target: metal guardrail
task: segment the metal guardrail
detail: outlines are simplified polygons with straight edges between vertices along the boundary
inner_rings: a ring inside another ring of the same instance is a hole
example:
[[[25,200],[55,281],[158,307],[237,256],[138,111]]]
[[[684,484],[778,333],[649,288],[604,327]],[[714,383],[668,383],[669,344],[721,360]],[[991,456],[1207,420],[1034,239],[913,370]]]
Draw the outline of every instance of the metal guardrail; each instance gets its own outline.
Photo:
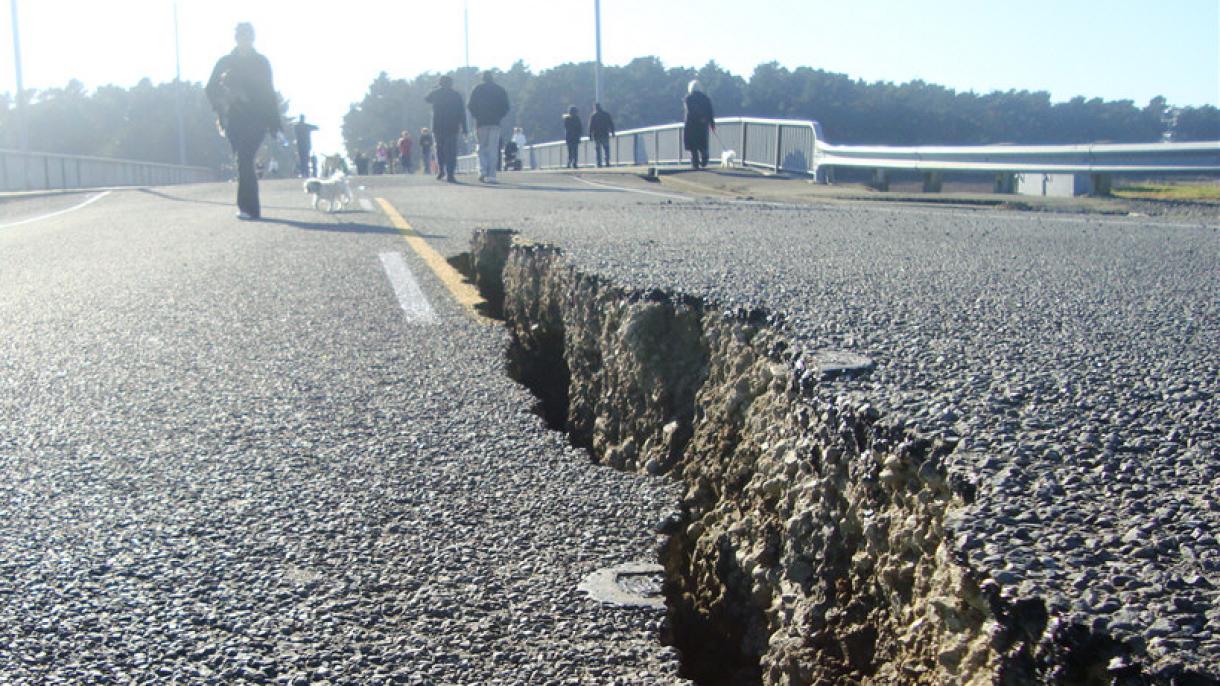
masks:
[[[1186,143],[1098,144],[1051,146],[935,146],[901,147],[818,145],[816,162],[819,166],[906,170],[929,172],[961,171],[970,172],[1010,172],[1108,174],[1133,173],[1204,173],[1220,171],[1220,141]]]
[[[1047,146],[1002,145],[984,146],[919,146],[911,147],[834,145],[826,142],[819,124],[813,121],[737,117],[716,119],[717,131],[710,139],[709,156],[716,161],[725,150],[734,150],[738,164],[781,172],[809,175],[824,181],[828,171],[836,167],[925,172],[1048,173],[1116,174],[1131,173],[1220,173],[1220,141],[1182,143],[1102,144]],[[610,165],[617,166],[676,165],[690,163],[682,144],[683,124],[676,123],[622,131],[610,141]],[[567,146],[563,140],[526,146],[521,158],[528,169],[558,169],[567,166]],[[586,137],[579,146],[579,168],[595,167],[594,144]],[[477,156],[470,155],[459,158],[459,173],[477,172]]]
[[[23,191],[153,185],[168,185],[216,181],[219,175],[214,169],[108,158],[67,155],[54,153],[26,152],[0,149],[0,191]]]
[[[796,173],[810,173],[812,169],[814,144],[822,138],[820,124],[810,121],[735,117],[716,119],[717,127],[709,142],[709,157],[718,160],[725,150],[735,150],[739,164]],[[610,141],[610,166],[680,165],[689,163],[690,157],[683,144],[683,123],[663,125],[620,131]],[[526,146],[521,156],[525,167],[533,170],[565,168],[567,163],[567,146],[565,141],[553,141]],[[580,145],[578,159],[580,169],[595,167],[596,154],[593,142],[585,136]],[[478,173],[477,155],[465,155],[458,159],[458,173]]]

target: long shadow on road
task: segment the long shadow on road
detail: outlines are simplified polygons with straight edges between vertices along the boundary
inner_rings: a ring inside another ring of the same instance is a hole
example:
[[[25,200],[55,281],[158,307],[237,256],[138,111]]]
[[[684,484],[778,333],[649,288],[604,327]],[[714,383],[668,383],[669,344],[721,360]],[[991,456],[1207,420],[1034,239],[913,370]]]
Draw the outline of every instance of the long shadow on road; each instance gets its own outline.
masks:
[[[329,215],[336,218],[337,222],[313,222],[263,216],[258,223],[284,225],[304,230],[356,234],[399,234],[398,230],[392,227],[356,222],[348,222],[343,218],[349,213],[342,212]],[[140,192],[176,202],[233,207],[233,203],[229,202],[195,199],[177,196],[149,188],[140,188]],[[264,209],[281,210],[298,210],[302,208],[263,205]]]
[[[472,186],[491,190],[514,190],[569,193],[573,192],[582,193],[618,193],[622,191],[615,189],[591,187],[573,187],[530,185],[519,185],[506,182],[499,182],[492,184],[471,184]]]
[[[361,234],[385,234],[396,235],[400,233],[396,228],[362,223],[327,223],[311,222],[263,216],[257,223],[282,225],[310,231],[325,231],[338,233]]]

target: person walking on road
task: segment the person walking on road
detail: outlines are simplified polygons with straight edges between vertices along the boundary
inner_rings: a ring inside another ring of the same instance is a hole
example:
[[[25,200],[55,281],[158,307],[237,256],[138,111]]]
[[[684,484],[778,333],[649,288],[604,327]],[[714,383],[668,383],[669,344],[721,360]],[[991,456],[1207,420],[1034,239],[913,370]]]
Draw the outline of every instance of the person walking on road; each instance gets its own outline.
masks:
[[[519,154],[523,154],[527,144],[527,140],[521,127],[515,127],[511,139],[518,147]]]
[[[238,162],[237,215],[240,220],[255,220],[261,217],[255,158],[265,136],[269,133],[274,136],[282,133],[282,123],[269,60],[253,48],[255,33],[250,23],[239,23],[235,30],[236,49],[219,59],[204,90],[218,118],[218,126],[228,140]]]
[[[425,174],[429,174],[433,173],[433,157],[434,137],[428,127],[422,127],[420,133],[419,142],[421,153],[421,173]]]
[[[318,130],[317,126],[306,123],[303,113],[293,125],[293,131],[296,142],[299,164],[298,170],[301,177],[307,177],[311,175],[311,132]]]
[[[426,96],[426,102],[431,104],[433,112],[432,128],[436,143],[437,162],[439,169],[437,178],[446,180],[451,183],[455,182],[458,136],[459,132],[464,135],[467,131],[464,102],[461,95],[453,89],[453,79],[448,76],[443,76],[439,79],[437,87]]]
[[[389,149],[386,143],[383,141],[378,143],[375,149],[374,163],[374,167],[373,171],[374,175],[379,175],[388,173],[390,158]]]
[[[578,158],[579,148],[583,132],[582,123],[579,116],[578,109],[574,106],[570,106],[568,112],[563,118],[565,133],[565,139],[568,151],[568,159],[567,168],[578,168]]]
[[[684,100],[685,117],[684,132],[684,146],[691,153],[692,169],[708,168],[709,129],[715,131],[714,114],[711,100],[703,93],[699,80],[692,80],[688,87],[688,94]]]
[[[610,158],[609,143],[610,137],[615,135],[614,125],[611,116],[602,107],[600,103],[594,103],[594,112],[590,118],[588,130],[589,136],[594,142],[596,153],[597,167],[610,166]]]
[[[400,160],[400,172],[404,174],[410,173],[410,166],[411,154],[413,147],[413,140],[408,130],[403,130],[400,137],[397,142],[397,146]]]
[[[482,76],[482,83],[475,87],[471,93],[467,107],[475,121],[478,146],[479,170],[479,182],[495,181],[499,162],[501,132],[500,123],[509,110],[510,106],[506,91],[494,81],[494,74],[490,71],[485,71]]]

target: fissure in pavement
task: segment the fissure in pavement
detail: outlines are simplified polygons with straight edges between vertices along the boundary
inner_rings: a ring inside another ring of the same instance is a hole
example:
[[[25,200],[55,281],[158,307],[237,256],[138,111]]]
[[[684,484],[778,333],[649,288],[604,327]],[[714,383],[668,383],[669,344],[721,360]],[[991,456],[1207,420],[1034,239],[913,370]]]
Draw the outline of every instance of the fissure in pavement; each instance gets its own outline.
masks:
[[[973,573],[956,547],[947,524],[974,498],[970,475],[955,468],[956,439],[918,435],[899,419],[884,418],[848,385],[832,400],[812,389],[831,380],[816,358],[792,347],[780,320],[761,310],[725,312],[696,298],[658,291],[632,292],[570,266],[557,248],[515,241],[511,230],[476,231],[470,255],[458,259],[511,331],[508,371],[539,396],[539,414],[602,465],[674,478],[686,486],[679,515],[662,523],[660,552],[669,624],[663,640],[680,649],[685,676],[700,684],[1112,683],[1143,678],[1124,646],[1079,626],[1053,626],[1040,600],[1002,598],[994,581]],[[851,369],[866,374],[867,363]]]

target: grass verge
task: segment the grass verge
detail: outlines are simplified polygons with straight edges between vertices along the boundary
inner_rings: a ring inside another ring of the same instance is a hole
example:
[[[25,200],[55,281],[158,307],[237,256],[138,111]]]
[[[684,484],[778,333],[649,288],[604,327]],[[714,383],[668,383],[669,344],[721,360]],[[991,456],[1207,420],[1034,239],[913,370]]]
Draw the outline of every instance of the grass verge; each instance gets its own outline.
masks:
[[[1213,181],[1201,181],[1199,182],[1164,183],[1145,183],[1116,186],[1113,190],[1113,195],[1123,198],[1134,199],[1167,200],[1200,201],[1220,201],[1220,183]]]

